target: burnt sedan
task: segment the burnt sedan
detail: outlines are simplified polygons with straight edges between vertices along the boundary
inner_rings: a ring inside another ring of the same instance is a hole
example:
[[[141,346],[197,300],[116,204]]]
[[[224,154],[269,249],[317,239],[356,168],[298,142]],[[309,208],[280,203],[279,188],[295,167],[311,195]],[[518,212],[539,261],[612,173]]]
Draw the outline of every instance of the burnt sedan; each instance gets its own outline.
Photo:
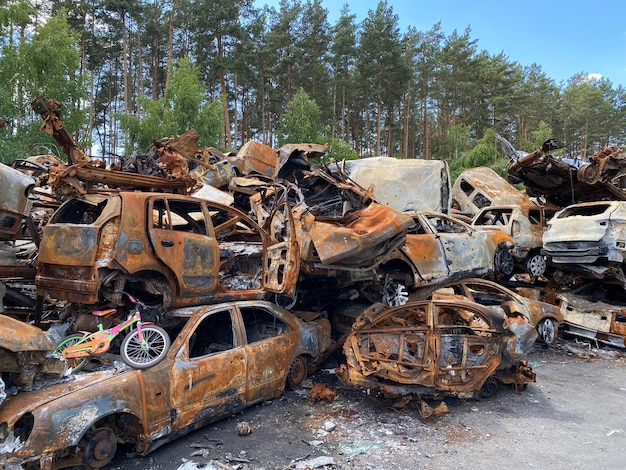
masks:
[[[490,280],[473,278],[439,284],[419,289],[411,295],[411,300],[425,300],[458,296],[495,309],[510,317],[521,316],[535,327],[539,335],[538,339],[547,344],[553,343],[558,334],[559,328],[563,321],[563,315],[559,307],[545,302],[524,296]]]
[[[537,336],[535,329],[522,317],[510,318],[493,309],[465,300],[434,300],[408,303],[402,306],[390,307],[376,304],[364,311],[357,319],[344,344],[346,363],[337,370],[338,376],[344,383],[355,388],[375,390],[389,397],[413,395],[418,397],[445,395],[466,398],[488,397],[496,393],[501,383],[508,383],[518,390],[522,390],[536,378],[525,359]]]
[[[240,301],[207,306],[188,307],[167,312],[165,325],[174,340],[166,358],[158,364],[148,369],[101,370],[96,372],[80,373],[65,381],[38,391],[27,392],[8,398],[0,410],[0,461],[8,465],[21,465],[26,468],[39,467],[44,470],[82,465],[88,468],[103,468],[111,461],[119,444],[129,446],[142,455],[189,432],[253,404],[280,396],[286,386],[297,387],[331,350],[330,323],[324,318],[303,320],[273,304],[263,301]]]
[[[408,291],[418,287],[471,276],[489,275],[499,278],[505,278],[513,274],[514,262],[511,250],[514,245],[514,239],[509,235],[501,231],[491,230],[481,230],[445,214],[423,211],[407,213],[413,216],[414,225],[406,230],[406,243],[384,262],[380,271],[388,280],[383,301],[386,305],[395,306],[406,302],[408,298]]]

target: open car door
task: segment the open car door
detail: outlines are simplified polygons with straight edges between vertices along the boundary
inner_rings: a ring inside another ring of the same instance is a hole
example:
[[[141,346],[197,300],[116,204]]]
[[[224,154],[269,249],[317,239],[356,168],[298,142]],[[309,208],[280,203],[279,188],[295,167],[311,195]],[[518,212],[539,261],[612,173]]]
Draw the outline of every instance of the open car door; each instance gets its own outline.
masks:
[[[266,291],[276,293],[286,297],[294,297],[300,268],[300,255],[294,229],[294,221],[291,209],[287,202],[282,202],[274,207],[265,222],[264,227],[267,233],[266,250],[264,254],[263,286]]]

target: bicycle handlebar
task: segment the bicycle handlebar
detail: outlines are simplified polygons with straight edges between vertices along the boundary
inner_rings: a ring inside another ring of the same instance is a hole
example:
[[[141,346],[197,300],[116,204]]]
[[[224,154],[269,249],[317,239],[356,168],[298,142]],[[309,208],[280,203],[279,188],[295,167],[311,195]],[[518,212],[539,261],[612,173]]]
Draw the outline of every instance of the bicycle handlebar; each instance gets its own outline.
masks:
[[[115,293],[124,294],[128,297],[130,301],[136,305],[139,305],[144,306],[143,302],[140,301],[127,292],[122,290],[117,290],[113,292]]]

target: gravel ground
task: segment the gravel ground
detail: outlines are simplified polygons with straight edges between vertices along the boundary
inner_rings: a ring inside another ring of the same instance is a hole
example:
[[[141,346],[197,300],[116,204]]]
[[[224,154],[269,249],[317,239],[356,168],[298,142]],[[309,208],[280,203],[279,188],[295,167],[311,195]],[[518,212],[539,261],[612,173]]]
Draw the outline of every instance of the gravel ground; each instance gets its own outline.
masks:
[[[305,389],[285,392],[280,399],[252,407],[238,414],[192,433],[142,458],[129,455],[114,461],[110,468],[119,470],[142,469],[230,469],[245,470],[306,468],[386,470],[390,469],[527,468],[575,469],[580,468],[623,468],[626,445],[626,417],[622,408],[626,398],[626,359],[621,351],[593,347],[561,339],[549,348],[538,344],[534,347],[529,358],[538,381],[521,394],[505,387],[493,398],[481,401],[444,399],[449,411],[431,423],[424,423],[415,408],[396,409],[392,403],[370,395],[343,387],[333,374],[335,363],[330,361],[307,383],[321,382],[337,392],[336,400],[309,403]],[[249,426],[251,433],[243,436],[238,434],[237,427]]]

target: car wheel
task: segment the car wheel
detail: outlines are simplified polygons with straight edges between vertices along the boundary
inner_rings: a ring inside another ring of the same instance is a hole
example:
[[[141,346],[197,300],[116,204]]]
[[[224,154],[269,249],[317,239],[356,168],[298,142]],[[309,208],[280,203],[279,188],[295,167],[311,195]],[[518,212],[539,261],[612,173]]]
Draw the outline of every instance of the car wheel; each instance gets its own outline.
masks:
[[[115,455],[117,448],[117,438],[114,432],[109,427],[101,427],[89,432],[81,441],[79,447],[81,448],[82,460],[83,465],[89,468],[94,469],[102,468],[109,464]]]
[[[553,343],[557,335],[557,328],[555,327],[555,323],[552,319],[546,318],[538,323],[536,327],[540,340],[545,344],[549,344]]]
[[[503,276],[509,276],[513,273],[514,267],[514,262],[511,250],[504,246],[499,246],[495,252],[494,261],[494,267],[497,274]]]
[[[409,294],[405,285],[394,281],[389,281],[385,283],[382,300],[382,303],[388,306],[394,307],[397,306],[401,306],[407,303],[409,296]]]
[[[535,277],[541,276],[545,273],[547,266],[547,262],[546,257],[537,252],[535,252],[530,254],[526,260],[526,269],[527,273]]]
[[[500,389],[501,383],[497,378],[493,377],[489,377],[485,382],[481,388],[479,392],[479,397],[485,399],[490,398],[496,395]]]
[[[297,356],[299,357],[294,358],[289,366],[287,376],[287,387],[292,390],[299,388],[303,381],[307,378],[308,370],[306,359],[301,356]]]

